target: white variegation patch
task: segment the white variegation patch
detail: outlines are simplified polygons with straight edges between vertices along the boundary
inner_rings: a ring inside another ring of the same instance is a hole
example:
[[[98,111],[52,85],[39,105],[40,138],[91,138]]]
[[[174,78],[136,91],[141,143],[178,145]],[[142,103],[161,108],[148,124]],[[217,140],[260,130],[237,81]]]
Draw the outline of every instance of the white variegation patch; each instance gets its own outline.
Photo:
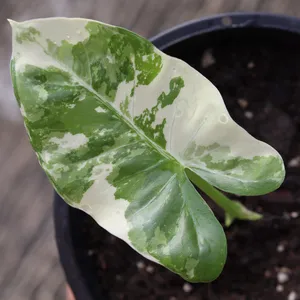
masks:
[[[108,58],[109,63],[114,63],[115,61],[115,60],[114,56],[110,55],[107,55],[107,60]]]
[[[99,134],[98,135],[103,137],[104,136],[108,134],[111,134],[113,130],[114,129],[107,128],[106,128],[99,130],[95,130],[95,134]]]
[[[50,163],[53,158],[54,154],[53,152],[49,152],[45,150],[43,150],[39,155],[41,160],[47,164]]]
[[[99,225],[107,229],[111,233],[129,243],[128,234],[129,229],[127,221],[125,218],[125,212],[129,204],[128,202],[122,199],[114,200],[114,194],[116,190],[113,186],[108,183],[106,178],[110,173],[112,169],[112,165],[108,164],[102,164],[93,168],[92,175],[90,179],[94,181],[92,186],[86,191],[80,203],[75,206],[91,215]]]
[[[105,112],[105,111],[101,106],[97,106],[99,107],[95,108],[95,111],[99,113]]]
[[[129,229],[130,231],[129,225],[125,217],[125,212],[129,205],[128,201],[122,199],[114,200],[116,189],[108,183],[106,177],[112,172],[112,165],[108,164],[102,164],[93,168],[92,175],[90,179],[94,181],[93,185],[86,191],[80,203],[81,204],[73,204],[73,206],[84,211],[91,216],[99,225],[107,230],[112,234],[123,240],[138,252],[148,259],[154,262],[159,262],[147,253],[142,253],[136,250],[129,239],[128,235]]]
[[[80,203],[74,206],[84,211],[93,217],[99,225],[107,230],[112,234],[120,238],[132,247],[133,247],[128,237],[129,227],[128,223],[125,217],[125,212],[129,205],[128,201],[122,200],[124,199],[113,200],[116,189],[107,182],[106,178],[112,170],[112,165],[105,164],[94,167],[91,178],[90,179],[94,181],[93,185],[86,191]],[[149,255],[144,253],[140,253],[147,258],[157,263],[157,260]]]
[[[46,46],[46,40],[49,39],[55,44],[59,46],[61,45],[62,41],[66,40],[70,43],[75,44],[84,40],[89,37],[89,33],[85,27],[89,20],[85,19],[78,19],[74,18],[73,21],[77,20],[80,22],[76,22],[76,28],[74,28],[74,23],[70,22],[68,18],[51,18],[47,19],[39,19],[26,21],[22,22],[22,29],[32,27],[36,29],[41,32],[41,36],[37,39],[42,45]],[[15,33],[18,33],[18,23],[9,19],[10,24],[14,28],[16,28]],[[49,26],[49,22],[51,22],[52,26]]]
[[[119,84],[114,101],[114,104],[113,104],[116,109],[118,109],[120,108],[120,104],[124,102],[127,96],[130,100],[129,105],[129,112],[132,117],[133,106],[136,103],[133,103],[133,97],[130,96],[132,88],[136,87],[135,86],[135,81],[133,80],[134,81],[126,82],[124,81]]]
[[[138,116],[143,113],[144,109],[150,109],[156,105],[158,97],[165,91],[165,92],[169,91],[169,84],[170,80],[175,76],[170,75],[170,70],[171,66],[169,66],[163,59],[162,64],[162,68],[158,75],[154,79],[149,85],[140,85],[135,89],[134,116]],[[155,54],[161,55],[163,53],[155,48]],[[137,72],[136,78],[138,74]]]
[[[165,132],[167,143],[167,149],[172,149],[172,155],[176,157],[179,161],[184,161],[184,152],[191,142],[195,142],[196,145],[207,146],[217,143],[230,148],[232,157],[237,156],[251,159],[255,156],[273,155],[278,156],[277,151],[264,143],[255,139],[242,128],[233,121],[226,108],[222,97],[216,87],[206,78],[187,64],[181,60],[162,54],[164,58],[164,65],[170,65],[175,73],[181,74],[185,84],[176,100],[174,101],[174,105],[160,111],[158,116],[167,118],[168,127]]]
[[[65,133],[63,137],[62,138],[52,137],[49,141],[59,146],[59,149],[70,151],[68,150],[74,150],[87,144],[89,139],[83,134],[81,133],[77,134]]]
[[[82,101],[85,100],[86,96],[86,93],[81,93],[78,98],[78,101]]]
[[[48,165],[43,167],[47,168],[46,169],[48,173],[53,179],[58,180],[61,178],[62,171],[63,172],[65,172],[69,170],[70,168],[64,164],[56,163],[49,167]]]
[[[78,169],[79,171],[83,169],[85,169],[83,168],[87,165],[87,161],[85,161],[78,164]]]
[[[67,104],[66,106],[71,109],[75,108],[76,105],[74,104]]]
[[[23,104],[21,103],[20,107],[20,111],[23,117],[26,118],[27,117]]]
[[[59,63],[55,61],[49,56],[44,52],[43,48],[40,47],[35,44],[31,43],[26,43],[20,44],[15,41],[15,37],[14,36],[13,43],[13,58],[18,51],[19,53],[23,52],[27,53],[27,55],[23,55],[19,57],[16,64],[15,65],[16,72],[22,73],[24,72],[24,68],[28,65],[34,65],[39,64],[37,65],[41,68],[47,68],[51,66],[59,68],[61,67]],[[14,30],[13,32],[15,34],[16,34]]]
[[[48,92],[41,86],[35,86],[34,89],[37,93],[40,101],[42,102],[47,100],[48,94]]]
[[[136,89],[137,77],[141,72],[138,70],[136,70],[135,59],[134,57],[131,58],[135,72],[135,79],[129,82],[124,81],[119,84],[115,97],[114,102],[114,106],[116,109],[120,109],[120,105],[125,102],[126,98],[130,99],[129,100],[129,104],[128,109],[131,117],[132,119],[135,115],[136,101],[135,102],[136,96],[135,92],[133,96],[131,94],[132,89]]]

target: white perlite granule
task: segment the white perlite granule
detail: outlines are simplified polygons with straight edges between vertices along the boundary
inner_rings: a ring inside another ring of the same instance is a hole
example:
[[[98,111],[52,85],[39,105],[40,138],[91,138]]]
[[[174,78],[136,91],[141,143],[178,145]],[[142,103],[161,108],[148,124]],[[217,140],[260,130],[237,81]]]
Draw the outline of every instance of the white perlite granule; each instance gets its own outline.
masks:
[[[289,277],[287,273],[283,272],[279,271],[281,272],[278,272],[277,277],[277,281],[282,284],[287,282],[289,279]]]
[[[290,300],[296,300],[298,297],[297,293],[295,291],[291,291],[289,294],[287,299]]]
[[[290,215],[292,218],[298,218],[299,217],[299,213],[297,212],[291,212]]]
[[[288,162],[288,166],[291,167],[299,167],[300,165],[300,156],[296,156],[298,157],[295,157]]]
[[[149,273],[153,273],[155,269],[154,268],[153,266],[149,265],[146,267],[146,271]]]
[[[245,117],[248,119],[252,119],[254,114],[252,113],[254,112],[248,111],[245,112]]]
[[[285,246],[283,244],[279,244],[277,247],[277,252],[281,253],[282,252],[285,250]]]
[[[187,283],[186,282],[183,286],[183,291],[187,293],[190,293],[191,292],[193,288],[191,284]]]
[[[279,292],[283,292],[284,288],[282,285],[277,285],[276,287],[276,291]]]
[[[140,269],[144,269],[145,267],[145,265],[143,261],[138,261],[136,264],[137,268]]]

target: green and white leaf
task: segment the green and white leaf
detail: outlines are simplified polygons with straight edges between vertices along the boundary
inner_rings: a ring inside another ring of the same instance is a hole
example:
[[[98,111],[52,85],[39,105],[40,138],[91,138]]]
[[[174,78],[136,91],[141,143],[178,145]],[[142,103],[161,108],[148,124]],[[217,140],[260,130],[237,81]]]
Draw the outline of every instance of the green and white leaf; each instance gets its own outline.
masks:
[[[220,274],[226,259],[226,239],[222,228],[205,202],[190,182],[185,172],[186,167],[209,183],[222,190],[242,195],[253,195],[265,193],[277,188],[283,180],[284,170],[282,159],[276,151],[266,144],[255,139],[233,121],[229,115],[218,91],[209,81],[183,61],[167,56],[142,37],[124,29],[85,19],[50,18],[27,21],[22,23],[11,22],[13,30],[13,49],[11,72],[15,93],[21,109],[32,145],[42,166],[59,194],[71,205],[87,212],[103,227],[113,234],[121,238],[146,257],[158,262],[190,281],[209,282]]]

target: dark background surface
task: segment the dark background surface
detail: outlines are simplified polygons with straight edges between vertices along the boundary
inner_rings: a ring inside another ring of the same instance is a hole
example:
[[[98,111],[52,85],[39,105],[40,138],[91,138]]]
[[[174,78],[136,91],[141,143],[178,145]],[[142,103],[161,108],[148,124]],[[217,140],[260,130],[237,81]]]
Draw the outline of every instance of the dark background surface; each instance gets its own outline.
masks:
[[[10,82],[8,64],[11,50],[10,29],[6,19],[10,18],[19,21],[37,17],[63,16],[92,18],[128,28],[146,37],[152,36],[173,26],[189,20],[229,11],[253,11],[281,13],[300,17],[300,1],[296,0],[147,0],[50,0],[46,1],[32,0],[2,0],[0,14],[1,29],[0,66],[1,77],[0,84],[1,91],[0,98],[0,248],[0,300],[38,300],[63,299],[64,287],[65,280],[58,261],[54,238],[52,215],[52,189],[41,169],[30,146],[13,97]]]

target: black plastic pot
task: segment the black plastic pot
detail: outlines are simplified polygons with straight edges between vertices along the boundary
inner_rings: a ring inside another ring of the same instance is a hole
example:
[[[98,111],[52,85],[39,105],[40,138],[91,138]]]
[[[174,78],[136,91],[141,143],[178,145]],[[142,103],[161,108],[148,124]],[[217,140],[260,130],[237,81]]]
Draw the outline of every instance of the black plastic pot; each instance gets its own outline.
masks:
[[[152,39],[152,42],[159,48],[167,53],[178,57],[184,60],[189,56],[193,43],[206,43],[210,40],[219,38],[225,36],[229,38],[233,35],[233,39],[246,33],[259,35],[261,31],[270,31],[270,35],[276,36],[276,31],[289,32],[295,34],[300,34],[300,20],[291,17],[276,15],[248,13],[232,13],[189,22],[162,33]],[[95,300],[87,287],[86,280],[81,274],[82,267],[75,257],[72,239],[72,224],[70,220],[70,214],[73,208],[69,207],[56,193],[54,204],[54,212],[56,239],[58,249],[61,263],[65,272],[67,280],[71,287],[77,300]]]

